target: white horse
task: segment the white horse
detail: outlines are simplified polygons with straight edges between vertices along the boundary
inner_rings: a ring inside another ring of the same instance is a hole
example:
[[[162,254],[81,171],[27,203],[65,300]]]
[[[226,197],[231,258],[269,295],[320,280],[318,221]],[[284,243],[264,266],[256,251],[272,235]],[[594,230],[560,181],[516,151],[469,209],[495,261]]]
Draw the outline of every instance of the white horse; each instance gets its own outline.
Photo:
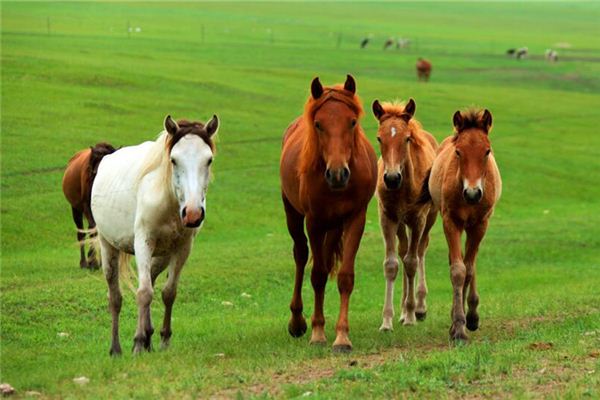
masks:
[[[102,264],[109,289],[109,306],[112,317],[112,340],[110,355],[121,355],[119,336],[119,316],[122,300],[119,284],[119,268],[126,268],[123,255],[132,254],[136,256],[139,284],[136,296],[139,314],[133,349],[134,354],[151,348],[151,337],[154,331],[150,316],[150,307],[155,279],[168,266],[168,278],[162,293],[165,310],[163,327],[161,331],[161,347],[167,348],[171,334],[171,313],[181,270],[190,252],[193,239],[204,219],[206,210],[206,192],[215,148],[212,139],[218,128],[219,121],[216,115],[206,124],[181,120],[177,123],[167,116],[164,123],[165,130],[156,141],[123,148],[103,159],[92,187],[91,206],[96,222],[101,248]]]

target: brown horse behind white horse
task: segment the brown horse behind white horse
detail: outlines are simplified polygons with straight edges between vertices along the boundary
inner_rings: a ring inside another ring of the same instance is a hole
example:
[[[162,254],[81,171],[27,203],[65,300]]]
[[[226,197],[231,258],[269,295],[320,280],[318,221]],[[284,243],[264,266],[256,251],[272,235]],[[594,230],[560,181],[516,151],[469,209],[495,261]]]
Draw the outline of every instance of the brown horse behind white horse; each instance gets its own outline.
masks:
[[[427,60],[422,58],[418,58],[416,65],[417,76],[419,81],[428,81],[430,77],[432,68],[432,63]]]
[[[64,174],[62,182],[63,192],[72,209],[72,216],[77,228],[77,237],[80,247],[80,267],[93,269],[100,267],[93,247],[91,245],[86,258],[84,242],[87,234],[84,229],[83,219],[84,215],[88,222],[88,230],[93,232],[89,236],[95,236],[94,230],[95,226],[95,222],[91,210],[90,204],[92,184],[100,162],[105,155],[113,153],[116,149],[108,143],[99,143],[94,146],[80,151],[73,156],[69,161]]]
[[[456,111],[453,118],[455,134],[443,141],[433,165],[429,179],[428,188],[424,185],[423,199],[427,199],[427,188],[435,207],[441,211],[443,226],[449,249],[450,276],[453,288],[452,324],[450,330],[450,338],[455,341],[467,341],[465,326],[472,331],[478,329],[479,317],[477,310],[479,299],[476,284],[476,258],[479,247],[487,229],[489,219],[492,215],[496,202],[500,199],[502,185],[499,171],[492,151],[489,135],[492,125],[492,114],[487,110]],[[463,231],[466,231],[466,247],[464,257],[462,252],[461,237]],[[465,319],[465,299],[468,289],[468,312]]]
[[[398,255],[404,264],[403,283],[403,291],[400,321],[405,325],[415,324],[416,319],[423,320],[426,315],[426,304],[425,299],[427,292],[424,257],[429,241],[429,232],[435,221],[437,214],[431,203],[417,203],[423,181],[431,167],[436,153],[437,143],[434,137],[423,129],[421,125],[414,117],[416,106],[414,100],[410,99],[406,105],[394,103],[380,103],[376,99],[372,106],[373,112],[379,123],[377,138],[380,145],[382,155],[378,164],[378,180],[377,189],[380,223],[385,246],[384,273],[386,280],[385,304],[383,310],[383,320],[380,330],[385,331],[392,330],[394,310],[393,303],[394,282],[396,278],[399,264]],[[414,280],[418,269],[419,281],[415,305]],[[406,227],[409,231],[410,239],[408,241]],[[400,242],[396,248],[396,236]]]

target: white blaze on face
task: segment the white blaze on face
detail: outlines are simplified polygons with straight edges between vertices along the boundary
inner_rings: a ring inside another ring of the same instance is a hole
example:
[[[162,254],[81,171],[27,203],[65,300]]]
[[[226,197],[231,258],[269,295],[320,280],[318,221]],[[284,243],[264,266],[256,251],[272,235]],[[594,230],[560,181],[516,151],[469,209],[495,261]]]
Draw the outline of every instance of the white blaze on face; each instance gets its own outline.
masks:
[[[179,203],[180,213],[186,207],[190,210],[196,210],[205,209],[206,205],[205,195],[209,181],[210,162],[213,156],[210,146],[205,143],[203,139],[195,135],[186,135],[177,142],[171,151],[171,160],[173,167],[173,188]]]
[[[395,127],[391,127],[391,136],[394,137],[395,137],[395,136],[397,133],[397,131]]]

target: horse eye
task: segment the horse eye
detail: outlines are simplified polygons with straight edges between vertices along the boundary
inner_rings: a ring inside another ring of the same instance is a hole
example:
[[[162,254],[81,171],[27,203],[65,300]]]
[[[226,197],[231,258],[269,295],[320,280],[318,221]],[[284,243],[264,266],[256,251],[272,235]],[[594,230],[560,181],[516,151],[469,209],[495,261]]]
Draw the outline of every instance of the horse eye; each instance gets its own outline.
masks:
[[[409,142],[411,142],[411,138],[409,135],[406,139],[407,144]]]
[[[320,122],[316,121],[315,120],[314,126],[315,124],[315,128],[318,130],[321,130],[322,128]]]
[[[171,162],[173,166],[176,166],[177,165],[175,160],[172,158],[171,157]]]
[[[351,126],[354,128],[355,127],[357,122],[356,119],[352,119],[351,124]]]
[[[213,158],[210,158],[207,163],[207,166],[210,166],[212,164]]]
[[[491,150],[492,149],[488,149],[485,154],[487,156],[490,154]]]
[[[455,152],[458,158],[459,156],[460,158],[460,152],[457,150],[455,150]]]
[[[377,137],[377,140],[380,144],[381,142],[381,137]]]

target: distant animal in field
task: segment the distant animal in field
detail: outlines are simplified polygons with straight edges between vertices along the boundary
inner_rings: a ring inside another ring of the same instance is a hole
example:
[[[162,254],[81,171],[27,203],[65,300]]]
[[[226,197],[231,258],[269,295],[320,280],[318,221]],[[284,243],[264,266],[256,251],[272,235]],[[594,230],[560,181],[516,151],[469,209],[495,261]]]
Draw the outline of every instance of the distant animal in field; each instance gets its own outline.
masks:
[[[359,119],[363,113],[361,102],[356,95],[356,83],[352,76],[348,75],[344,85],[322,87],[318,77],[311,82],[311,94],[304,108],[304,114],[293,121],[284,134],[280,166],[281,188],[288,229],[294,243],[293,253],[296,266],[294,289],[290,306],[291,314],[288,330],[292,337],[300,337],[306,332],[307,326],[303,315],[302,286],[305,268],[309,254],[304,228],[305,222],[313,261],[311,276],[315,302],[312,324],[311,344],[323,344],[327,341],[324,328],[325,320],[323,310],[325,290],[328,276],[335,274],[339,260],[342,264],[337,273],[337,282],[341,300],[333,351],[347,352],[352,349],[349,333],[348,317],[350,297],[354,287],[354,275],[355,259],[365,226],[368,203],[374,194],[377,178],[376,154],[360,126]]]
[[[431,62],[420,57],[417,61],[416,66],[417,76],[419,81],[425,81],[425,82],[429,80],[431,74],[432,66]]]
[[[119,284],[119,272],[128,267],[127,256],[135,254],[139,284],[136,296],[138,308],[138,321],[134,339],[133,353],[152,350],[151,339],[154,329],[151,321],[150,306],[153,298],[155,281],[159,274],[168,268],[167,280],[162,293],[165,310],[163,326],[161,330],[161,347],[166,348],[169,344],[172,333],[171,326],[172,307],[175,300],[180,273],[190,253],[194,238],[206,216],[206,192],[210,177],[210,168],[215,152],[213,137],[218,130],[219,120],[215,114],[206,124],[181,120],[176,122],[168,115],[164,122],[164,130],[157,140],[122,148],[104,158],[98,170],[92,190],[91,205],[96,222],[102,255],[102,264],[109,290],[109,307],[112,317],[112,341],[110,349],[110,355],[121,355],[119,335],[119,314],[121,309],[122,297]]]
[[[558,52],[555,50],[551,49],[547,49],[545,53],[545,57],[547,61],[552,62],[557,62],[558,60]]]
[[[435,208],[440,210],[445,235],[449,250],[450,273],[453,290],[453,302],[451,312],[452,324],[450,330],[450,339],[456,341],[467,341],[466,328],[473,331],[479,328],[479,316],[477,310],[479,299],[476,283],[476,258],[480,244],[486,232],[489,220],[500,197],[502,188],[501,176],[492,151],[489,135],[492,125],[492,115],[489,110],[476,110],[458,111],[453,115],[454,134],[443,141],[439,149],[428,178],[423,186],[421,201],[432,200]],[[462,251],[461,234],[466,231],[466,243],[464,257]],[[465,318],[465,299],[469,307]]]
[[[385,50],[392,46],[395,42],[396,41],[392,38],[388,38],[384,43],[383,49]]]
[[[506,51],[507,56],[514,57],[517,51],[517,49],[515,48],[511,48]]]
[[[366,48],[370,41],[370,38],[368,37],[364,37],[360,44],[360,48],[362,49]]]
[[[80,267],[93,269],[100,267],[93,247],[91,244],[86,258],[85,250],[85,240],[87,236],[84,226],[83,217],[87,219],[90,238],[95,238],[95,222],[90,208],[91,191],[92,185],[100,162],[104,156],[112,153],[116,150],[113,146],[107,143],[99,143],[94,146],[80,151],[73,156],[69,161],[63,176],[62,187],[65,197],[71,206],[72,214],[73,219],[77,228],[77,239],[79,243],[80,251]]]
[[[411,42],[410,39],[406,38],[399,38],[396,42],[396,49],[408,48],[409,47]]]
[[[526,58],[528,55],[529,54],[528,49],[527,47],[522,47],[517,50],[515,54],[516,59],[520,60]]]
[[[383,266],[386,282],[385,301],[383,309],[383,320],[380,330],[388,331],[393,329],[394,306],[393,302],[394,284],[398,271],[400,257],[404,265],[402,277],[403,287],[400,322],[406,325],[413,325],[417,320],[425,320],[427,310],[426,303],[427,287],[425,275],[425,255],[429,241],[429,232],[436,220],[437,212],[431,203],[417,203],[425,177],[429,172],[436,154],[437,143],[434,137],[423,129],[421,124],[414,118],[416,107],[414,100],[410,99],[405,105],[397,103],[380,103],[376,99],[372,105],[372,110],[379,123],[377,138],[380,145],[381,155],[378,164],[378,175],[377,192],[380,226],[384,241],[385,253]],[[416,304],[414,286],[417,272],[419,280]]]

